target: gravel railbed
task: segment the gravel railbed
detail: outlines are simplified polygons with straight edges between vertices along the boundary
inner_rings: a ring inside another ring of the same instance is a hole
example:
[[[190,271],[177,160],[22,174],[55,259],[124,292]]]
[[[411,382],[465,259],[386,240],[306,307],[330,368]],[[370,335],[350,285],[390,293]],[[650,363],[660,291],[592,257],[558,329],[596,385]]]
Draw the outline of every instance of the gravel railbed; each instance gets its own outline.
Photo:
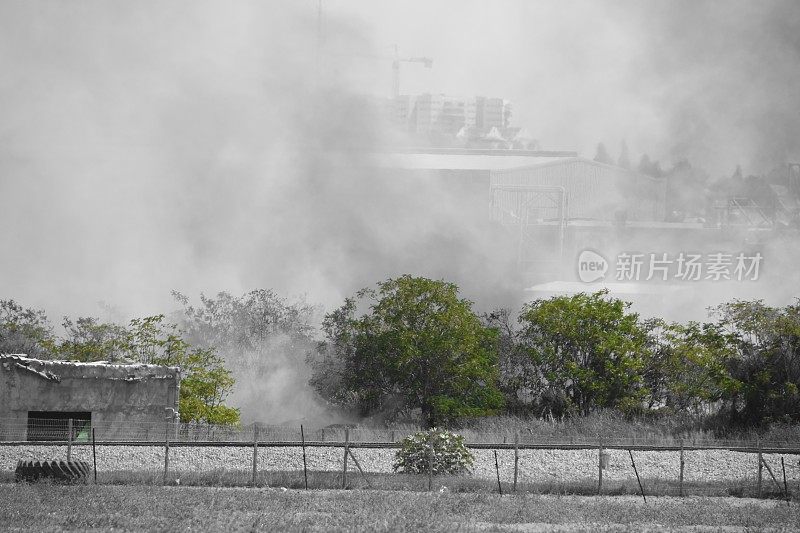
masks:
[[[518,480],[523,483],[596,481],[598,473],[598,450],[520,450]],[[755,479],[757,470],[757,454],[719,450],[685,451],[685,482],[728,482]],[[208,472],[218,470],[236,470],[249,471],[252,467],[252,447],[170,447],[170,468],[179,471]],[[160,446],[98,446],[97,451],[98,471],[135,470],[161,470],[164,463],[164,448]],[[643,479],[677,481],[679,469],[679,452],[637,451],[633,455],[640,475]],[[67,446],[0,446],[0,470],[13,471],[18,460],[65,459]],[[300,447],[261,447],[258,451],[258,469],[262,471],[289,471],[302,469],[302,451]],[[361,449],[352,449],[363,470],[376,473],[392,473],[395,449]],[[306,453],[309,470],[336,471],[341,469],[343,448],[307,447]],[[626,450],[606,450],[610,455],[609,468],[603,471],[604,480],[609,482],[636,479]],[[475,459],[472,476],[494,480],[496,473],[493,450],[472,449]],[[800,491],[800,455],[785,455],[786,474],[791,490]],[[502,480],[513,479],[514,450],[498,450],[500,473]],[[763,454],[778,480],[782,483],[781,455]],[[73,458],[92,462],[92,451],[90,446],[74,446]],[[773,482],[764,468],[764,486],[769,487]]]

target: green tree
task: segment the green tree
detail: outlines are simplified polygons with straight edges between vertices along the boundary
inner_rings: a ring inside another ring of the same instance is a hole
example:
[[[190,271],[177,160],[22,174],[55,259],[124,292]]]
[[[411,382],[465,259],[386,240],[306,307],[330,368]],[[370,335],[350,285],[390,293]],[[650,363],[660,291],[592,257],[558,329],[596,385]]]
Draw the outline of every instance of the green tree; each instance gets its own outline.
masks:
[[[134,362],[130,358],[130,347],[128,330],[123,326],[110,323],[104,323],[93,317],[82,317],[75,320],[65,317],[62,323],[66,334],[59,342],[53,344],[52,351],[56,357],[68,360],[87,362],[98,361],[121,362]]]
[[[312,371],[309,384],[316,393],[327,401],[335,405],[348,407],[358,405],[360,395],[347,388],[346,380],[348,363],[355,360],[355,339],[357,335],[355,314],[356,308],[356,301],[352,298],[347,298],[341,307],[325,315],[322,325],[323,331],[327,340],[318,343],[316,349],[307,353],[307,362]]]
[[[539,416],[551,414],[558,414],[562,411],[548,399],[542,397],[542,392],[547,391],[546,382],[539,366],[533,364],[528,351],[520,340],[520,331],[515,327],[511,311],[507,309],[498,309],[483,316],[483,323],[497,332],[498,362],[499,379],[498,386],[503,394],[507,412],[522,416],[532,414]]]
[[[175,325],[167,322],[164,315],[132,319],[127,327],[101,322],[94,318],[80,318],[74,321],[65,317],[64,326],[67,333],[66,337],[53,345],[53,355],[58,358],[88,362],[101,361],[153,364],[180,367],[182,375],[179,400],[179,409],[182,422],[199,421],[216,424],[234,424],[239,422],[239,411],[223,404],[235,382],[231,374],[213,348],[194,347],[185,340],[185,334]]]
[[[490,414],[502,407],[502,396],[497,388],[497,363],[496,332],[484,326],[472,310],[472,302],[459,298],[457,286],[451,283],[406,275],[377,284],[377,288],[360,290],[354,299],[347,300],[343,307],[326,317],[327,342],[320,346],[318,363],[312,381],[328,399],[346,402],[358,408],[363,415],[391,411],[395,414],[419,409],[424,424],[429,427],[453,422],[460,417]],[[333,380],[319,379],[317,372],[328,372],[333,369],[339,375]],[[362,315],[356,314],[360,306],[369,307]],[[320,387],[321,382],[334,386]]]
[[[214,296],[201,295],[199,304],[191,304],[188,297],[176,292],[172,294],[184,308],[174,316],[189,343],[197,347],[216,350],[236,379],[236,390],[232,393],[245,416],[262,418],[279,416],[283,418],[313,416],[317,404],[312,402],[314,393],[309,384],[311,373],[306,361],[306,355],[316,347],[313,324],[319,311],[302,298],[289,301],[269,289],[256,289],[236,297],[223,291]]]
[[[700,416],[706,407],[721,400],[726,392],[737,386],[728,373],[726,363],[733,353],[730,336],[718,324],[690,322],[686,324],[667,323],[659,319],[651,319],[643,323],[649,335],[649,347],[643,376],[646,389],[649,393],[647,405],[649,409],[664,407],[673,412]]]
[[[624,139],[621,144],[621,150],[620,155],[617,161],[617,165],[621,167],[626,169],[630,169],[631,165],[629,150],[627,144]]]
[[[660,165],[658,161],[653,162],[647,154],[643,154],[641,158],[637,169],[640,173],[654,177],[658,178],[663,176],[663,172]]]
[[[13,300],[0,300],[0,353],[19,353],[26,354],[32,357],[47,357],[55,339],[52,327],[44,311],[24,307]]]
[[[126,338],[126,350],[136,360],[144,363],[180,367],[182,376],[179,400],[179,409],[182,422],[201,421],[214,424],[235,424],[239,422],[239,410],[223,404],[225,400],[232,390],[235,383],[231,373],[213,348],[194,347],[186,341],[177,326],[166,322],[163,314],[139,319],[131,319]]]
[[[727,367],[732,383],[725,391],[723,398],[726,403],[727,414],[732,424],[751,426],[779,421],[793,423],[800,421],[800,301],[783,308],[777,308],[765,305],[762,300],[750,301],[737,300],[716,307],[712,314],[717,317],[719,325],[729,332],[733,339],[734,354],[727,359]]]
[[[285,338],[286,342],[300,345],[299,350],[305,354],[315,329],[311,324],[318,309],[301,299],[292,303],[269,289],[256,289],[237,297],[225,292],[220,292],[214,297],[200,296],[201,306],[191,306],[187,297],[173,290],[173,297],[184,306],[179,318],[182,328],[193,344],[204,346],[214,346],[221,350],[242,353],[252,353],[257,361],[278,337]]]
[[[646,395],[643,379],[647,350],[647,334],[636,313],[628,312],[629,303],[607,297],[607,290],[590,294],[580,293],[573,296],[562,296],[531,302],[524,307],[519,320],[522,326],[520,338],[529,356],[530,364],[540,372],[543,379],[529,384],[532,392],[540,397],[564,398],[567,411],[587,414],[596,408],[616,408],[629,412],[639,410]]]
[[[610,155],[604,143],[600,143],[597,145],[597,149],[594,161],[610,165],[614,164],[613,158]]]

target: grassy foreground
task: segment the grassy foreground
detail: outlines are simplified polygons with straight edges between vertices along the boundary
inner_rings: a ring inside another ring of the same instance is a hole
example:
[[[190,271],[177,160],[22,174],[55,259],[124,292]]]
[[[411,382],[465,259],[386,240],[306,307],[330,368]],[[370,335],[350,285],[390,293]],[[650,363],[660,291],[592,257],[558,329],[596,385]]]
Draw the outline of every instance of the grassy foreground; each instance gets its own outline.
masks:
[[[342,490],[341,472],[309,470],[306,477],[302,471],[259,471],[254,488],[304,489],[306,481],[310,490]],[[167,483],[171,486],[217,488],[253,488],[252,471],[219,469],[212,471],[172,471]],[[412,492],[428,492],[427,476],[405,474],[382,474],[370,473],[365,477],[351,471],[348,476],[347,489]],[[755,498],[758,494],[752,478],[713,482],[685,482],[684,496]],[[518,494],[566,496],[597,496],[597,482],[594,478],[581,481],[562,481],[520,482],[517,487]],[[164,483],[163,472],[155,470],[98,471],[98,483],[102,485],[163,487]],[[433,487],[453,493],[498,494],[497,480],[453,475],[438,475],[433,478]],[[642,477],[642,481],[647,497],[666,496],[678,496],[680,492],[677,481]],[[635,478],[623,480],[605,480],[602,496],[641,496],[639,485]],[[785,493],[765,477],[762,492],[762,499],[785,500]],[[14,472],[0,472],[0,486],[14,483]],[[789,498],[793,505],[800,505],[799,492],[790,486]],[[511,481],[502,480],[502,489],[505,496],[514,492]],[[91,477],[86,483],[93,484]]]
[[[795,530],[800,524],[800,506],[784,502],[725,498],[649,498],[647,505],[634,496],[603,497],[536,495],[497,496],[492,494],[421,492],[353,491],[186,487],[0,484],[0,529],[13,531],[66,530],[200,530],[204,531],[273,530],[454,531],[627,531],[676,529],[681,530]]]
[[[309,470],[306,478],[302,471],[259,471],[256,482],[256,488],[271,488],[304,489],[306,481],[310,490],[340,490],[342,486],[341,472]],[[184,471],[172,471],[167,484],[173,486],[219,488],[252,488],[252,471],[220,469],[206,472]],[[369,473],[366,479],[357,472],[350,471],[346,489],[415,492],[428,492],[428,477],[408,474],[381,474]],[[689,496],[755,498],[757,494],[753,479],[712,482],[688,482],[684,484],[684,495]],[[597,481],[592,479],[581,481],[519,482],[516,492],[539,495],[574,496],[597,496]],[[438,475],[433,478],[433,487],[455,493],[497,494],[498,488],[496,480],[452,475]],[[151,486],[160,487],[164,485],[163,471],[154,470],[124,470],[116,471],[98,472],[98,484],[103,485]],[[659,479],[641,478],[647,497],[664,496],[678,496],[680,492],[677,481]],[[640,496],[640,488],[635,478],[615,481],[605,480],[602,496]],[[785,499],[784,493],[765,478],[761,498],[768,499]],[[0,472],[0,485],[14,482],[14,472]],[[505,496],[513,492],[513,483],[504,480],[501,485]],[[797,492],[790,487],[790,499],[793,505],[800,504]],[[93,484],[90,478],[86,483]]]

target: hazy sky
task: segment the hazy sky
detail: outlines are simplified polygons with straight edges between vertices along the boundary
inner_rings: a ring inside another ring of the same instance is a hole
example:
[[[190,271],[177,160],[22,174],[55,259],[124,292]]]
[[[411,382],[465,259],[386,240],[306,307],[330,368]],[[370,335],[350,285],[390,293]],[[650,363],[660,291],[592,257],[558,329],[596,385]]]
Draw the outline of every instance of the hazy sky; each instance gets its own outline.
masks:
[[[605,141],[614,156],[625,138],[635,159],[644,151],[666,163],[686,156],[715,175],[729,174],[739,162],[749,171],[761,171],[800,155],[798,4],[792,1],[732,2],[464,1],[367,1],[323,0],[322,54],[318,56],[317,1],[198,1],[2,0],[0,10],[0,295],[59,314],[96,314],[100,299],[136,314],[163,312],[170,304],[170,288],[189,294],[268,287],[334,306],[352,290],[405,271],[438,276],[502,278],[487,261],[494,256],[482,228],[461,223],[457,203],[442,200],[451,192],[433,183],[415,188],[406,183],[375,184],[368,175],[347,169],[361,157],[347,150],[337,156],[324,153],[350,137],[366,149],[379,147],[380,133],[357,97],[362,93],[389,93],[392,45],[397,44],[403,56],[433,57],[433,69],[402,65],[402,91],[501,96],[514,101],[514,123],[528,127],[544,148],[576,150],[591,158],[596,142]]]
[[[796,66],[800,60],[800,6],[794,1],[575,1],[412,1],[402,2],[323,0],[323,10],[327,17],[343,16],[359,26],[378,52],[389,53],[396,43],[404,56],[427,56],[435,59],[432,70],[415,63],[402,65],[401,91],[467,95],[480,94],[506,97],[515,104],[514,123],[527,126],[546,148],[577,150],[591,157],[597,142],[604,141],[614,156],[625,138],[635,157],[645,152],[667,164],[684,157],[708,167],[712,174],[730,174],[738,162],[755,174],[776,163],[773,159],[800,157],[797,138],[800,71]],[[390,62],[353,58],[352,62],[373,67],[360,81],[376,92],[387,93],[390,86]]]
[[[631,73],[642,54],[643,29],[616,17],[620,14],[627,19],[632,16],[612,4],[599,2],[466,1],[462,2],[352,2],[341,0],[323,1],[324,11],[331,16],[340,14],[357,20],[379,50],[391,55],[393,43],[398,45],[401,55],[407,57],[426,56],[434,59],[433,69],[427,69],[418,64],[402,64],[401,91],[409,93],[427,92],[460,95],[480,95],[504,97],[515,103],[513,123],[527,126],[548,149],[592,150],[597,141],[607,135],[609,143],[618,144],[624,134],[644,146],[658,134],[657,118],[640,98],[631,98]],[[354,59],[363,63],[371,62],[380,75],[372,85],[372,91],[387,93],[390,86],[391,63]],[[624,124],[612,119],[615,114]]]

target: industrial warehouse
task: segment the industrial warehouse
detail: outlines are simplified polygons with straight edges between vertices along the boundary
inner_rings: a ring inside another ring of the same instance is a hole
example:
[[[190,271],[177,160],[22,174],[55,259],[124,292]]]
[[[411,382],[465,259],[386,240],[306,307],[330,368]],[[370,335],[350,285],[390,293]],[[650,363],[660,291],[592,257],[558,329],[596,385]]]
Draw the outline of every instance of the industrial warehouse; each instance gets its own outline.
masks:
[[[692,291],[679,264],[694,250],[716,250],[724,272],[722,276],[703,274],[694,284],[742,279],[742,272],[757,273],[764,248],[777,245],[800,226],[800,165],[791,162],[773,172],[760,189],[720,190],[714,195],[687,193],[695,176],[690,165],[677,165],[668,172],[647,172],[639,168],[580,157],[576,152],[556,151],[443,148],[398,149],[375,159],[383,172],[417,186],[426,180],[438,183],[458,201],[464,224],[491,226],[495,250],[515,263],[515,274],[527,298],[579,293],[593,287],[650,306],[661,306],[679,294],[690,299]],[[601,276],[590,281],[578,273],[579,256],[588,250],[600,255],[607,265]],[[637,263],[630,272],[612,262],[615,257],[632,257]],[[660,270],[651,271],[645,260],[661,260]]]

